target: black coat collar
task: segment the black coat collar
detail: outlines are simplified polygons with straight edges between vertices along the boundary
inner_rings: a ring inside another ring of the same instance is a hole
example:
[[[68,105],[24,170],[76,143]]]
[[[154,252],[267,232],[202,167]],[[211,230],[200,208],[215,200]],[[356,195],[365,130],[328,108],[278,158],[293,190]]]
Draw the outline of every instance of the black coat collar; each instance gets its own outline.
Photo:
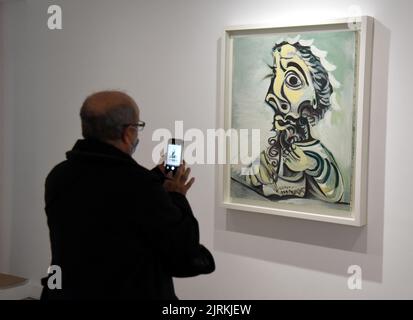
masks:
[[[135,160],[129,155],[125,153],[119,149],[115,147],[110,144],[97,140],[93,139],[86,139],[82,140],[78,140],[75,144],[72,150],[67,152],[66,156],[68,160],[99,161],[115,161],[128,162],[132,164],[136,164]]]

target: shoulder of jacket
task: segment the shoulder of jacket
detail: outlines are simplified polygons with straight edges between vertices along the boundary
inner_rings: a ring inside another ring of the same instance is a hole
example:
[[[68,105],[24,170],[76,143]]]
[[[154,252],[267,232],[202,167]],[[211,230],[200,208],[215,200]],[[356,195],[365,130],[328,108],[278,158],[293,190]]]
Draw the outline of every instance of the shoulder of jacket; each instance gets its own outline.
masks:
[[[48,179],[56,175],[57,175],[62,172],[65,171],[69,164],[67,159],[63,161],[54,166],[47,176],[46,180],[47,179]]]
[[[131,176],[134,178],[138,178],[139,180],[143,182],[154,183],[161,183],[161,179],[153,172],[137,163],[129,170],[134,173]]]

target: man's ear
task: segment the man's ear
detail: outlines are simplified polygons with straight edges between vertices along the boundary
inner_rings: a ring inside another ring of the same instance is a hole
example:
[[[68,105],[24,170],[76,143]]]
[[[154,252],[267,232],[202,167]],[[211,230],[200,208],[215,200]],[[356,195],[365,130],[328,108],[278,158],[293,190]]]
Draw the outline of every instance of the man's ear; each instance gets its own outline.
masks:
[[[312,100],[312,105],[313,109],[317,109],[317,100],[315,95]]]
[[[130,140],[129,134],[130,136],[130,131],[129,127],[127,127],[125,128],[124,129],[122,133],[121,139],[124,144],[129,144]]]

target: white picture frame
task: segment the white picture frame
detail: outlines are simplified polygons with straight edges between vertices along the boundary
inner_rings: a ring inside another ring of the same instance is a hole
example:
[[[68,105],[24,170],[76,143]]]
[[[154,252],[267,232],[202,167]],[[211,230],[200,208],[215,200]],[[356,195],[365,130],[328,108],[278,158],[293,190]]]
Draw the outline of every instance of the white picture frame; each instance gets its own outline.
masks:
[[[243,212],[252,212],[319,221],[360,227],[367,223],[367,187],[369,128],[370,98],[371,68],[374,18],[367,16],[327,21],[316,24],[296,26],[245,26],[227,27],[224,32],[221,50],[221,81],[219,127],[225,130],[231,129],[232,93],[233,38],[240,35],[260,35],[305,32],[319,32],[341,30],[355,30],[358,36],[357,71],[356,80],[357,86],[355,90],[355,118],[356,128],[354,140],[354,166],[352,178],[351,207],[349,211],[344,214],[338,213],[333,210],[322,209],[306,210],[304,206],[300,207],[278,205],[276,200],[269,205],[258,202],[233,198],[230,193],[231,175],[229,162],[219,165],[217,183],[217,199],[220,206],[227,209],[231,209]],[[226,159],[229,159],[230,141],[226,141]]]

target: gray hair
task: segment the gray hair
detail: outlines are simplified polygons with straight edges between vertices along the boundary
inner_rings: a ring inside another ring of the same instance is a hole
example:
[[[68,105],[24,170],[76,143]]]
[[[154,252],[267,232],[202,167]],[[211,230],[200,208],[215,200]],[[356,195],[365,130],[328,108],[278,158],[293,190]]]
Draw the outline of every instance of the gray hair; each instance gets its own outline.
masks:
[[[104,141],[111,140],[118,140],[122,138],[125,125],[130,124],[136,121],[136,112],[133,106],[125,104],[114,106],[103,112],[96,113],[88,107],[87,99],[82,106],[80,113],[82,128],[82,134],[85,139],[96,139]]]

